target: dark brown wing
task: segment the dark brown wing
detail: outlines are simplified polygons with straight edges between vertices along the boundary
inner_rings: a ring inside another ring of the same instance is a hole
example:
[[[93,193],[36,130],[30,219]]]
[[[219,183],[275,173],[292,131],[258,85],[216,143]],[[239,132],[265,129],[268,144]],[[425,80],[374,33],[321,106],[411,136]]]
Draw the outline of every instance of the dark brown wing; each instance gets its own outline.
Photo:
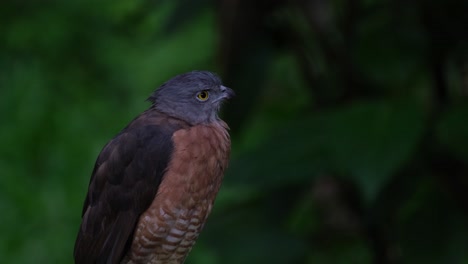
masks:
[[[134,230],[140,215],[149,207],[156,193],[169,162],[173,149],[172,134],[183,126],[174,122],[163,122],[168,119],[156,118],[143,114],[133,122],[103,148],[96,162],[91,179],[83,209],[82,222],[75,245],[74,253],[75,263],[80,264],[103,263],[119,263],[131,244]]]

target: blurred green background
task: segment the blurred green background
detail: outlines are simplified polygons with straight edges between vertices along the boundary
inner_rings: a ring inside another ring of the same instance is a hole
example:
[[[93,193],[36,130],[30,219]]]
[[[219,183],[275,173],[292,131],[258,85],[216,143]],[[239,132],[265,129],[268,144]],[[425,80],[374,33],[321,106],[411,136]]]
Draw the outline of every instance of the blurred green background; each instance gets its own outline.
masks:
[[[143,101],[160,84],[174,75],[195,69],[215,71],[223,77],[225,85],[237,91],[237,98],[224,106],[223,117],[230,125],[233,143],[231,164],[212,214],[188,260],[189,264],[246,263],[468,263],[468,1],[312,0],[224,0],[216,1],[202,0],[22,1],[6,0],[0,6],[0,263],[72,263],[72,250],[80,219],[82,205],[95,159],[103,145],[149,104]]]

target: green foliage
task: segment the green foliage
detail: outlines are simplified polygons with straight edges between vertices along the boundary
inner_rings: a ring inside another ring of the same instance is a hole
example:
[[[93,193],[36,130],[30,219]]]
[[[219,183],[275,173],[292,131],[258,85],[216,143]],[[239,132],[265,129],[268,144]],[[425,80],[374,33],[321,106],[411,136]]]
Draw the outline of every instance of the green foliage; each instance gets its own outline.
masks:
[[[463,160],[468,160],[468,149],[464,146],[468,146],[468,123],[462,122],[468,115],[468,104],[465,104],[460,105],[456,105],[447,110],[442,117],[438,125],[437,130],[437,135],[439,140],[444,147],[459,158]]]
[[[144,101],[153,89],[175,74],[195,69],[209,69],[221,74],[226,85],[236,90],[237,97],[224,108],[223,117],[230,124],[233,143],[231,164],[211,216],[186,263],[468,263],[468,200],[466,196],[468,185],[468,106],[467,99],[468,39],[466,34],[468,7],[467,1],[248,1],[123,1],[5,1],[0,10],[0,254],[3,263],[71,263],[74,240],[80,222],[81,208],[94,161],[103,145],[135,116],[147,107]]]

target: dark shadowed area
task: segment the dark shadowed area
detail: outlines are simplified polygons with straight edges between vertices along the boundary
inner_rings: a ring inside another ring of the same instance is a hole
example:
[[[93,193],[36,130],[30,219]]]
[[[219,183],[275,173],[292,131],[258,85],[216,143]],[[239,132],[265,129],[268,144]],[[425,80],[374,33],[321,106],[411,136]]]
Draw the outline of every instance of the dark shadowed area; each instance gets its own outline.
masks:
[[[468,264],[468,1],[314,0],[223,0],[219,1],[199,0],[26,1],[6,0],[0,7],[0,263],[72,263],[72,253],[88,183],[97,155],[106,142],[150,104],[144,101],[155,88],[174,75],[195,69],[216,71],[238,96],[224,107],[222,115],[230,126],[233,144],[231,164],[212,213],[188,260],[188,264],[228,264],[339,263],[348,264],[441,263]]]

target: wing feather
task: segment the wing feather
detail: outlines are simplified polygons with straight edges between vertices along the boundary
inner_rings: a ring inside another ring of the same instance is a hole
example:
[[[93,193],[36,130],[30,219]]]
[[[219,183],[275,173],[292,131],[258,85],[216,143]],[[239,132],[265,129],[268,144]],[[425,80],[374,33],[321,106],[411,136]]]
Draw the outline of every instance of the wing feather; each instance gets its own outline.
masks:
[[[180,129],[183,125],[176,122],[144,122],[145,117],[150,120],[161,120],[142,116],[135,120],[104,147],[97,159],[91,178],[83,209],[82,222],[75,245],[74,254],[76,264],[104,263],[119,263],[131,244],[134,231],[140,215],[148,208],[154,198],[169,162],[173,148],[172,135],[174,131]]]

